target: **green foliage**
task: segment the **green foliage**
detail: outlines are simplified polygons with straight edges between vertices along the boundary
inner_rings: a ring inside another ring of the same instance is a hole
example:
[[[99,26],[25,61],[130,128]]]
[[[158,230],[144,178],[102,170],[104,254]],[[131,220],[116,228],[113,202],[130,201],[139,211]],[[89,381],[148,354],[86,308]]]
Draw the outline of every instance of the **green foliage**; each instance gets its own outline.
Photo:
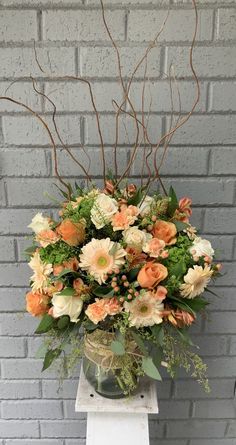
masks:
[[[153,361],[151,357],[143,357],[142,360],[142,367],[146,375],[156,380],[162,380],[161,376]]]
[[[170,217],[171,217],[174,215],[176,208],[177,210],[179,206],[177,197],[175,192],[172,186],[171,185],[169,192],[169,202],[167,212]]]
[[[110,286],[95,286],[97,287],[93,288],[93,291],[92,291],[95,296],[103,298],[111,298],[114,294],[114,289]]]
[[[117,340],[113,340],[111,344],[111,348],[112,352],[116,355],[124,355],[125,353],[125,348],[123,344],[119,341]]]
[[[65,296],[72,296],[76,295],[76,292],[74,288],[67,287],[65,288],[60,292],[59,293],[60,295]]]
[[[41,320],[35,332],[37,334],[39,334],[47,332],[53,327],[54,323],[54,318],[51,316],[47,314],[45,314]]]
[[[67,261],[71,258],[79,255],[80,249],[81,248],[76,247],[72,247],[61,240],[54,244],[51,244],[46,247],[45,248],[41,247],[39,253],[40,253],[40,257],[43,262],[51,264],[61,264],[65,261]]]
[[[59,357],[62,351],[60,348],[57,348],[53,350],[48,350],[46,354],[44,359],[42,371],[43,371],[50,367],[50,366],[53,362],[55,360]]]

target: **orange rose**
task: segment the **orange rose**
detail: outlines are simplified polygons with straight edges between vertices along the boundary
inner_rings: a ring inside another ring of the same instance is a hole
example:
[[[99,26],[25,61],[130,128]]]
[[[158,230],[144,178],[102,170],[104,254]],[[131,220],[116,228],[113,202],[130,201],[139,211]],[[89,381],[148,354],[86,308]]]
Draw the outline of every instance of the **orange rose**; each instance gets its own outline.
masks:
[[[85,237],[85,226],[83,222],[81,222],[75,223],[68,219],[65,219],[56,229],[58,234],[60,235],[64,242],[71,246],[76,246],[80,244],[84,241]]]
[[[146,288],[153,288],[166,278],[168,274],[167,268],[163,265],[159,263],[148,262],[147,264],[142,267],[138,274],[137,279],[141,287]]]
[[[161,220],[157,220],[153,227],[152,233],[154,237],[164,241],[166,245],[172,245],[176,243],[176,236],[177,232],[176,227],[173,223]]]
[[[33,292],[31,291],[26,294],[26,308],[29,313],[34,316],[39,316],[44,314],[47,313],[48,309],[48,296],[42,294],[38,292]]]

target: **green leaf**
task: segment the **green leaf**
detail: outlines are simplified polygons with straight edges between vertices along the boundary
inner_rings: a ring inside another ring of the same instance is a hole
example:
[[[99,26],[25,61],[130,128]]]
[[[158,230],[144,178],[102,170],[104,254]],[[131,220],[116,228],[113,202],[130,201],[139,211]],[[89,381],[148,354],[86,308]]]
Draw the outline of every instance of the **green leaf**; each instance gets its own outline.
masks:
[[[63,289],[59,294],[59,295],[66,296],[72,296],[76,295],[76,292],[74,288],[66,287],[68,288]]]
[[[163,345],[164,337],[164,330],[162,325],[160,323],[159,325],[155,325],[151,327],[152,334],[153,334],[158,341],[160,345]]]
[[[143,195],[143,193],[142,188],[139,188],[134,196],[131,197],[128,201],[128,205],[132,205],[136,206],[141,202]]]
[[[158,370],[154,364],[152,358],[150,357],[143,357],[142,360],[142,368],[146,375],[156,380],[162,380],[161,376]]]
[[[146,356],[148,355],[148,352],[142,339],[140,335],[136,332],[132,330],[130,331],[133,337],[141,352]]]
[[[191,309],[197,312],[205,308],[205,307],[210,303],[202,298],[198,297],[191,300],[188,300],[188,306],[192,308]]]
[[[84,322],[84,326],[87,331],[93,331],[97,329],[98,327],[99,326],[95,324],[90,320],[89,319]]]
[[[184,328],[180,329],[179,327],[177,330],[177,331],[183,341],[187,344],[191,346],[194,346],[194,344],[191,339],[186,329]]]
[[[184,260],[183,259],[170,268],[170,275],[173,275],[178,278],[185,274],[186,270],[186,265]]]
[[[172,217],[174,215],[175,211],[179,206],[177,197],[175,192],[172,186],[171,186],[169,191],[169,195],[170,201],[168,205],[168,210],[167,208],[168,215]]]
[[[24,254],[27,256],[32,256],[36,250],[37,249],[37,245],[34,244],[30,246],[24,250]]]
[[[46,370],[52,363],[53,361],[59,357],[62,351],[60,348],[57,348],[53,350],[48,350],[48,351],[45,356],[43,366],[42,371]]]
[[[37,334],[45,333],[45,332],[49,331],[52,327],[55,321],[53,317],[47,314],[45,314],[41,320],[35,332]]]
[[[154,365],[158,368],[160,366],[163,359],[163,352],[161,348],[157,346],[154,346],[151,351],[151,355]]]
[[[192,314],[195,318],[196,316],[196,314],[188,304],[189,301],[189,299],[187,303],[186,300],[183,299],[179,299],[175,297],[171,296],[171,298],[170,298],[172,302],[177,307]]]
[[[218,298],[221,298],[220,295],[217,294],[210,289],[209,288],[205,288],[205,292],[209,292],[210,293]]]
[[[53,281],[60,280],[60,278],[61,278],[66,275],[70,273],[75,272],[71,269],[64,269],[61,273],[53,277]]]
[[[41,359],[45,357],[48,347],[45,343],[42,343],[37,350],[35,356],[36,359]]]
[[[137,267],[132,269],[128,272],[127,277],[128,281],[131,282],[135,281],[140,269],[140,267]]]
[[[111,344],[111,348],[112,352],[116,355],[123,355],[125,354],[125,350],[124,346],[120,341],[114,340]]]
[[[62,330],[66,328],[69,325],[70,321],[70,317],[67,315],[63,315],[65,316],[60,317],[57,323],[57,325],[58,329]]]
[[[94,291],[92,291],[95,296],[100,297],[106,298],[107,297],[112,297],[114,294],[114,289],[110,286],[97,286],[97,287],[92,290]]]
[[[184,230],[188,227],[189,227],[189,224],[185,223],[181,221],[175,220],[175,219],[171,221],[175,224],[175,225],[178,232],[180,232]]]

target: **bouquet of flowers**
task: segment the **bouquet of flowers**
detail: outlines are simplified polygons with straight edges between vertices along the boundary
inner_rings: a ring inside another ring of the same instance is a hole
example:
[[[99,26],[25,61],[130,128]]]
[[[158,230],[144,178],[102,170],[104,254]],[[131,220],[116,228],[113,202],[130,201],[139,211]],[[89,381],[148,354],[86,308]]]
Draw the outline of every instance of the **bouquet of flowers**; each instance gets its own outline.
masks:
[[[38,213],[29,226],[35,232],[34,244],[30,249],[30,267],[33,271],[31,282],[32,290],[26,294],[27,309],[32,315],[42,317],[36,333],[47,333],[48,340],[43,369],[48,368],[55,359],[68,349],[68,367],[83,354],[106,371],[113,372],[123,392],[128,393],[135,388],[139,376],[144,374],[157,379],[161,379],[159,370],[162,363],[174,377],[176,366],[184,366],[188,372],[193,364],[192,374],[207,388],[206,368],[199,357],[187,347],[193,346],[187,332],[189,326],[195,322],[198,313],[204,310],[208,302],[202,295],[213,277],[217,276],[220,266],[213,263],[214,251],[209,241],[198,236],[196,230],[189,222],[191,211],[191,200],[186,197],[178,200],[172,187],[167,198],[157,194],[149,197],[142,188],[138,188],[133,184],[126,184],[123,189],[117,188],[110,178],[103,190],[93,188],[86,190],[76,187],[69,201],[63,202],[59,221],[55,221]],[[101,344],[107,348],[104,362],[97,358]]]
[[[151,107],[147,107],[145,93],[148,81],[147,75],[149,54],[155,46],[169,16],[169,9],[160,29],[148,46],[127,80],[123,74],[123,64],[121,54],[107,22],[102,0],[100,0],[104,25],[116,55],[119,81],[122,92],[122,100],[118,103],[113,99],[115,127],[114,132],[114,144],[108,155],[114,158],[113,173],[108,175],[108,162],[102,128],[91,81],[80,76],[69,75],[62,77],[47,75],[49,79],[78,83],[87,86],[95,119],[101,154],[103,185],[97,188],[94,184],[88,169],[71,151],[69,147],[64,143],[57,124],[57,108],[52,98],[38,88],[35,79],[31,78],[34,91],[52,108],[51,114],[44,116],[20,101],[8,96],[1,96],[0,100],[12,102],[31,114],[42,126],[47,135],[52,148],[55,175],[63,186],[62,194],[64,198],[57,221],[38,213],[29,226],[35,232],[33,246],[28,249],[29,265],[33,272],[31,279],[32,290],[26,295],[27,311],[41,318],[36,334],[46,334],[43,370],[62,357],[63,370],[68,374],[80,357],[84,357],[84,373],[100,394],[117,397],[131,392],[136,388],[140,376],[145,375],[161,380],[160,367],[164,365],[173,378],[177,367],[183,367],[195,377],[208,390],[206,367],[194,350],[187,330],[196,320],[198,314],[204,311],[208,303],[202,293],[207,290],[211,280],[219,274],[220,265],[213,263],[214,251],[209,241],[198,236],[196,230],[189,222],[191,212],[191,200],[185,196],[178,201],[175,191],[171,188],[167,193],[159,173],[174,133],[189,120],[199,101],[200,93],[198,77],[193,66],[193,50],[197,32],[198,16],[195,0],[193,0],[195,24],[190,52],[190,67],[196,86],[195,98],[189,112],[183,114],[181,110],[181,93],[171,64],[169,71],[171,109],[168,115],[169,124],[160,138],[151,137],[149,130]],[[77,164],[88,181],[87,188],[66,183],[59,174],[57,152],[57,144]],[[129,146],[128,161],[122,173],[118,160],[118,154],[121,118]],[[133,81],[136,75],[140,78],[140,68],[143,74],[140,95],[140,106],[132,101]],[[140,153],[142,159],[138,185],[130,179],[135,160]],[[174,85],[177,91],[178,109],[175,112]],[[134,124],[129,138],[126,122]],[[35,47],[35,59],[39,69],[46,74],[38,60]],[[84,154],[89,158],[87,146],[81,145]],[[159,193],[158,181],[163,190],[163,196]],[[154,193],[150,195],[151,186]]]

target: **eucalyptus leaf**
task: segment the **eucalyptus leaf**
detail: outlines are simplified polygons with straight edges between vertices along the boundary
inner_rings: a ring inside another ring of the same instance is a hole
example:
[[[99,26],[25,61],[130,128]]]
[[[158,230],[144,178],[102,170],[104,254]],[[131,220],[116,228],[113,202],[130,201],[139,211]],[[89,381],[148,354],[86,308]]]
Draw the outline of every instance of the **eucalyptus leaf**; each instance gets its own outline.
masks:
[[[114,340],[111,344],[111,348],[112,352],[116,355],[123,355],[125,354],[125,350],[124,346],[120,341]]]
[[[146,356],[148,355],[148,352],[143,341],[141,336],[136,332],[132,330],[131,329],[131,333],[133,337],[141,352]]]
[[[143,357],[142,360],[142,368],[146,375],[156,380],[162,380],[161,376],[156,366],[155,366],[151,357]]]

